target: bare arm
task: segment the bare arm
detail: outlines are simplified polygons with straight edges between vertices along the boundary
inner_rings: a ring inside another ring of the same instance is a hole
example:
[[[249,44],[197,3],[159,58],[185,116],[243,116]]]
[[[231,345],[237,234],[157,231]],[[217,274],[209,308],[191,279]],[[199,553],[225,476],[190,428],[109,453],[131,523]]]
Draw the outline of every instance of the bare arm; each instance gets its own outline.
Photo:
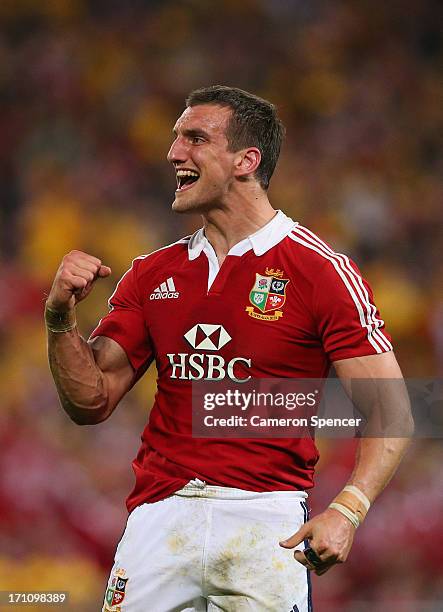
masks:
[[[413,426],[408,397],[403,383],[400,369],[393,353],[389,352],[382,354],[337,361],[334,365],[337,373],[346,390],[350,392],[352,379],[368,379],[368,385],[360,391],[372,390],[370,394],[361,393],[361,397],[357,399],[357,406],[365,413],[370,421],[376,419],[378,432],[379,422],[385,412],[389,415],[387,421],[395,435],[397,424],[402,421],[402,437],[364,437],[359,442],[354,469],[348,484],[358,487],[372,503],[384,488],[395,472],[410,442]],[[324,512],[312,518],[295,534],[280,544],[286,548],[293,548],[308,538],[311,548],[322,562],[315,567],[308,561],[302,551],[297,550],[294,554],[295,559],[319,575],[323,574],[335,564],[344,562],[348,555],[354,538],[355,528],[348,518],[335,509],[327,508]],[[381,379],[397,379],[394,384],[383,384]]]
[[[48,353],[50,367],[62,406],[74,422],[81,424],[94,424],[105,420],[112,412],[126,392],[131,388],[134,378],[134,371],[123,349],[112,339],[104,337],[96,337],[89,343],[79,335],[76,325],[68,331],[51,331],[50,327],[57,330],[71,326],[75,320],[75,305],[88,296],[97,278],[108,276],[111,272],[110,268],[103,266],[97,258],[78,251],[73,251],[65,256],[57,272],[47,303],[50,311],[47,317]],[[62,323],[51,323],[51,319],[59,318]]]
[[[78,424],[96,424],[108,418],[121,399],[132,386],[134,377],[134,371],[123,349],[113,340],[103,336],[95,338],[89,343],[80,336],[76,329],[62,334],[48,331],[48,352],[50,367],[62,406],[72,420]]]
[[[409,444],[413,429],[413,425],[408,396],[406,391],[401,372],[393,352],[378,355],[338,361],[334,364],[337,374],[346,390],[351,394],[351,379],[367,379],[369,383],[361,388],[361,395],[366,397],[354,398],[361,410],[365,412],[369,420],[373,417],[378,423],[374,425],[376,432],[389,432],[389,423],[384,426],[379,422],[383,415],[379,416],[380,412],[386,412],[390,417],[392,435],[398,435],[403,437],[365,437],[361,438],[357,451],[354,469],[348,484],[354,485],[361,489],[372,503],[385,487],[394,474]],[[380,379],[390,379],[386,386],[378,383]],[[370,379],[374,384],[369,384]]]

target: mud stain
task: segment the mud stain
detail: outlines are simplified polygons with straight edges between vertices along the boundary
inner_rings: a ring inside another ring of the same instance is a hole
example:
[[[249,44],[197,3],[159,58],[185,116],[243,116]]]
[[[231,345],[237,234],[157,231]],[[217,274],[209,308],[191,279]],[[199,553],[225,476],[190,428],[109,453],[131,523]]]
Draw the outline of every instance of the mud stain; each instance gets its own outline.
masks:
[[[266,525],[256,524],[238,530],[221,547],[217,554],[212,556],[208,573],[212,584],[216,590],[214,597],[221,609],[228,611],[253,610],[257,612],[280,612],[288,607],[288,602],[299,599],[299,589],[305,586],[305,577],[303,577],[303,585],[297,586],[296,575],[292,553],[278,549],[277,533],[270,533]],[[291,524],[285,525],[281,528],[284,533],[291,533]],[[287,525],[289,532],[284,531]]]
[[[175,530],[167,539],[167,546],[169,551],[174,554],[183,554],[189,541],[189,537]]]

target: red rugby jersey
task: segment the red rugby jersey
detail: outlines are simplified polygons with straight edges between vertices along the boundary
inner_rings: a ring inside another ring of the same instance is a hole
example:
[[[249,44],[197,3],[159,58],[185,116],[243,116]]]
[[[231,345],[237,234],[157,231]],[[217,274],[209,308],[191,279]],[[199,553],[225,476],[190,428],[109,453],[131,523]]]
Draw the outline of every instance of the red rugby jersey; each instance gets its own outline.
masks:
[[[139,378],[155,358],[158,372],[158,389],[138,454],[133,463],[137,484],[126,502],[129,511],[141,503],[158,501],[184,486],[190,479],[198,478],[210,484],[259,491],[307,489],[313,486],[314,467],[318,459],[318,452],[312,439],[208,439],[192,437],[191,402],[191,379],[217,378],[225,375],[238,380],[249,376],[261,378],[322,378],[327,376],[331,361],[384,352],[392,348],[368,286],[353,263],[345,255],[337,254],[314,234],[279,211],[267,225],[232,248],[220,269],[214,250],[200,229],[192,236],[145,256],[135,259],[129,271],[123,276],[110,300],[110,313],[99,322],[91,337],[105,335],[121,344]]]

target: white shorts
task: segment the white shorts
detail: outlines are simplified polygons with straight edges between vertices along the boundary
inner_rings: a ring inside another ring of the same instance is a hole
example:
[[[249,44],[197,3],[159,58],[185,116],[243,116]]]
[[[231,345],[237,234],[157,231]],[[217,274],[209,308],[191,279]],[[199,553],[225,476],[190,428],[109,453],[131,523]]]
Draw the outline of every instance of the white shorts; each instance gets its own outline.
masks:
[[[309,572],[293,558],[293,551],[281,548],[277,542],[292,535],[307,519],[306,493],[287,491],[259,493],[223,487],[208,486],[200,481],[192,481],[183,489],[161,501],[136,507],[129,516],[124,534],[116,550],[115,559],[106,591],[103,612],[163,612],[244,611],[311,612],[311,605]]]

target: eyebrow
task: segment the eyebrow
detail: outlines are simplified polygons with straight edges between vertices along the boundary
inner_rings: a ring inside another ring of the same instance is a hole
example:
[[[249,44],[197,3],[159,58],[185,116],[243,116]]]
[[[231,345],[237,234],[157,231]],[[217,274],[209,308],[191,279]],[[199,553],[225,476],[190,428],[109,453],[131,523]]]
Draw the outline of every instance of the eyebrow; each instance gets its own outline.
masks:
[[[203,137],[207,139],[209,139],[209,134],[203,130],[201,129],[184,129],[182,132],[183,135],[189,137]],[[177,136],[177,131],[174,127],[173,131],[173,135]]]

